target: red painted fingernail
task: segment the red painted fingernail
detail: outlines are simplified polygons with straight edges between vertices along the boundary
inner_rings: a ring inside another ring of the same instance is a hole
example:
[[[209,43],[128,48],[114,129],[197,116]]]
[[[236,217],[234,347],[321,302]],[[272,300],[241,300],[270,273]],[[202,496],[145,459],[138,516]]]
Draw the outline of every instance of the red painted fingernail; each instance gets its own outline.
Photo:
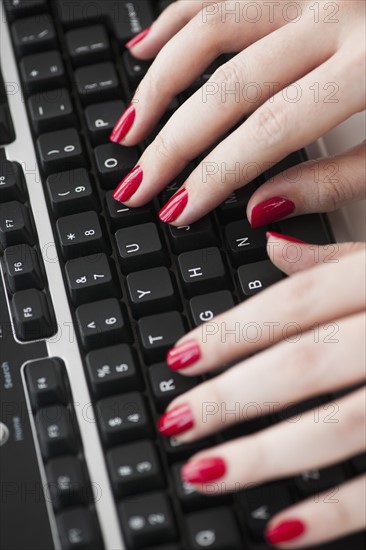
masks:
[[[181,477],[185,482],[193,484],[205,483],[222,478],[225,474],[227,469],[224,460],[220,458],[209,457],[196,460],[194,460],[185,464],[182,468],[181,473]]]
[[[286,235],[275,232],[267,232],[266,235],[267,240],[271,237],[284,240],[291,242],[302,244],[307,244],[306,242],[295,238],[291,236]]]
[[[192,411],[188,405],[181,405],[177,407],[172,409],[166,413],[161,416],[158,423],[158,429],[161,435],[168,437],[172,437],[187,431],[194,426],[194,421]]]
[[[271,544],[277,544],[293,540],[303,534],[305,530],[305,525],[302,521],[294,519],[295,520],[288,520],[281,522],[278,524],[267,528],[265,532],[265,537],[267,541]]]
[[[188,200],[188,191],[184,188],[178,191],[159,212],[159,216],[160,220],[166,223],[170,223],[174,221],[182,212],[187,204]]]
[[[190,340],[171,349],[168,353],[166,359],[168,366],[174,371],[186,368],[196,362],[201,356],[200,348],[195,341]]]
[[[251,218],[251,225],[253,229],[274,222],[287,216],[293,213],[295,209],[295,204],[291,201],[282,197],[274,197],[263,202],[255,206],[252,211]]]
[[[130,48],[134,46],[143,40],[149,32],[151,27],[148,27],[136,35],[130,40],[125,44],[126,49],[127,48]]]
[[[143,177],[143,172],[141,167],[138,164],[120,183],[115,190],[113,194],[114,199],[120,202],[124,202],[130,199],[132,195],[136,192],[142,181]]]
[[[135,107],[131,104],[125,111],[120,118],[116,124],[110,136],[110,141],[117,143],[123,140],[123,139],[127,134],[131,128],[133,123],[135,119],[136,114]]]

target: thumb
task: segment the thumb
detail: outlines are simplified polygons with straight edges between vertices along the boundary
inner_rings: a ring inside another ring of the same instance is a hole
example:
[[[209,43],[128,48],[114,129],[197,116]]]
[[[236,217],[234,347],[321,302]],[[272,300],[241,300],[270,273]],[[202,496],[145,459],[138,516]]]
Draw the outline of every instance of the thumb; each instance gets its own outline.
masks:
[[[323,263],[338,263],[339,260],[346,255],[366,248],[366,243],[338,243],[322,246],[306,243],[289,236],[273,232],[267,232],[267,252],[270,259],[276,267],[286,274],[291,275],[297,272],[302,271]]]

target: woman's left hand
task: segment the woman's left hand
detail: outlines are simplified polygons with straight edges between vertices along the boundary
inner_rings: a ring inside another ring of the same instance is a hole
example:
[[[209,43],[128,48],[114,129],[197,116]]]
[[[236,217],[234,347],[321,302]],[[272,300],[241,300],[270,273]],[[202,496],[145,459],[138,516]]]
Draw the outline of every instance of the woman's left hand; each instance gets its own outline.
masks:
[[[268,239],[268,254],[278,268],[292,276],[185,335],[168,354],[168,363],[171,368],[189,376],[207,373],[249,355],[256,354],[174,400],[160,420],[159,429],[163,435],[176,437],[181,442],[190,442],[213,434],[229,426],[269,412],[269,404],[276,403],[276,410],[312,397],[330,393],[365,382],[365,353],[364,336],[366,332],[365,244],[346,244],[321,247],[291,242],[273,235]],[[336,422],[314,422],[314,410],[302,415],[297,423],[283,422],[258,432],[203,451],[193,457],[182,469],[183,478],[203,492],[208,483],[219,481],[220,489],[229,491],[255,483],[260,483],[297,474],[311,469],[324,467],[356,455],[365,449],[366,417],[365,386],[337,400]],[[273,544],[279,544],[284,531],[292,531],[293,539],[286,542],[286,548],[305,547],[364,528],[366,509],[366,475],[341,485],[337,494],[337,504],[326,506],[321,498],[315,504],[313,499],[306,500],[282,512],[272,519],[267,530],[267,539]]]

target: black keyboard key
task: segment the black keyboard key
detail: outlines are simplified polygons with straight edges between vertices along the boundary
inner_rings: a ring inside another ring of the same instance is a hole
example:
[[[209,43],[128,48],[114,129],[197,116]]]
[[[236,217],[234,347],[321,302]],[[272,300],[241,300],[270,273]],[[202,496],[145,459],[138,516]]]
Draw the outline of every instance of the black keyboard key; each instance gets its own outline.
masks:
[[[4,0],[4,5],[6,12],[8,20],[11,21],[14,19],[45,11],[47,8],[47,0]]]
[[[192,298],[189,303],[191,315],[195,326],[198,326],[204,322],[211,321],[213,317],[230,309],[235,305],[232,295],[227,289],[222,291],[206,294]]]
[[[24,202],[26,199],[25,180],[22,168],[20,164],[16,162],[12,162],[5,160],[0,160],[0,203],[14,200],[17,201]]]
[[[55,510],[73,505],[86,504],[91,500],[92,494],[91,487],[89,483],[86,470],[81,460],[73,456],[64,456],[62,457],[53,459],[48,462],[45,469],[47,478],[46,493]]]
[[[358,455],[351,459],[351,465],[356,474],[366,472],[366,453],[363,453]]]
[[[96,403],[96,416],[104,443],[109,446],[150,436],[152,435],[152,428],[150,418],[142,396],[139,393],[133,392],[104,399]]]
[[[89,174],[85,168],[78,168],[78,169],[52,174],[47,178],[46,185],[53,213],[57,217],[73,214],[79,212],[90,210],[100,210],[99,206],[98,199]]]
[[[118,249],[121,267],[124,273],[128,273],[142,269],[148,266],[151,267],[160,266],[167,263],[167,258],[164,253],[157,227],[153,222],[126,228],[118,230],[115,235]]]
[[[181,470],[184,463],[180,462],[172,466],[172,475],[174,490],[184,510],[189,511],[202,509],[223,504],[230,502],[231,495],[220,492],[220,488],[219,484],[212,484],[207,487],[206,494],[204,494],[196,490],[195,486],[183,481],[181,474]]]
[[[94,351],[87,354],[86,358],[86,362],[90,385],[94,394],[98,397],[103,397],[118,393],[141,389],[142,383],[138,368],[136,355],[132,348],[126,344],[120,344]]]
[[[299,476],[294,479],[297,487],[303,498],[315,493],[320,493],[332,487],[339,485],[345,481],[345,474],[343,469],[339,464],[331,467],[320,470],[311,470],[304,472]]]
[[[55,172],[59,172],[77,167],[81,167],[85,165],[85,160],[78,132],[74,129],[68,129],[42,134],[37,140],[37,146],[41,164],[43,171],[48,175]]]
[[[160,361],[164,359],[167,352],[184,334],[185,330],[182,317],[177,311],[144,317],[138,321],[138,326],[143,355],[148,362]]]
[[[60,89],[47,91],[38,93],[29,97],[28,102],[28,106],[30,117],[34,132],[38,135],[46,132],[50,132],[56,128],[59,129],[75,126],[76,122],[76,118],[68,90],[62,88]]]
[[[178,441],[176,437],[165,438],[165,436],[162,440],[162,444],[164,451],[168,458],[169,462],[176,462],[179,460],[187,460],[194,454],[202,450],[207,449],[215,445],[216,441],[212,438],[208,438],[199,440],[189,443],[182,443]]]
[[[207,547],[213,550],[242,550],[243,548],[240,534],[234,514],[229,508],[223,507],[197,512],[187,515],[186,520],[187,537],[189,542],[189,547],[193,550],[200,550]]]
[[[56,404],[67,404],[68,400],[68,395],[66,387],[65,377],[66,373],[64,364],[58,358],[47,358],[34,361],[28,364],[25,369],[25,373],[28,390],[33,410],[49,405]]]
[[[205,216],[193,224],[189,225],[175,227],[170,225],[167,228],[170,241],[174,252],[178,254],[187,251],[219,244],[213,225],[209,216]]]
[[[79,306],[76,310],[76,317],[81,338],[84,348],[89,349],[93,349],[109,345],[119,341],[130,341],[130,332],[128,324],[126,320],[126,312],[122,310],[120,302],[115,297],[105,300]]]
[[[48,50],[57,47],[55,30],[50,16],[46,14],[42,14],[35,17],[29,17],[15,21],[11,27],[13,42],[18,57],[37,52]]]
[[[119,296],[120,292],[115,282],[116,276],[107,256],[101,253],[96,255],[86,256],[68,261],[65,266],[65,272],[68,288],[73,304],[76,305],[93,301],[95,295],[99,299]]]
[[[119,497],[123,497],[143,492],[164,488],[165,482],[160,462],[156,450],[156,446],[148,440],[142,441],[121,446],[113,449],[107,453],[107,463],[112,484],[115,494]]]
[[[132,56],[129,51],[125,51],[123,55],[123,61],[126,74],[130,84],[133,89],[137,88],[137,87],[146,74],[152,62],[148,61],[140,60]]]
[[[150,493],[134,497],[133,500],[119,503],[119,512],[122,529],[126,540],[127,546],[133,550],[138,549],[143,549],[150,545],[154,545],[177,540],[177,535],[174,518],[172,515],[172,507],[166,495],[162,493]]]
[[[27,93],[34,93],[48,89],[52,89],[60,87],[66,84],[66,78],[63,64],[59,51],[52,50],[44,53],[40,53],[27,56],[22,59],[20,63],[20,74]]]
[[[262,261],[242,266],[237,270],[240,290],[243,297],[247,298],[256,294],[262,290],[283,279],[283,275],[269,260]]]
[[[266,181],[273,179],[276,175],[286,171],[292,167],[300,164],[306,160],[306,155],[301,151],[297,151],[292,153],[281,161],[270,168],[264,173],[264,177]],[[295,178],[294,182],[297,180]]]
[[[55,405],[43,408],[37,412],[34,419],[41,451],[44,460],[46,461],[51,458],[65,454],[76,454],[78,451],[78,435],[75,420],[72,416],[69,409],[61,405]]]
[[[0,243],[4,250],[7,246],[10,246],[23,243],[34,244],[35,236],[28,209],[22,204],[15,201],[0,204]]]
[[[231,222],[234,220],[243,220],[246,215],[246,208],[250,198],[256,189],[256,185],[252,182],[241,188],[232,192],[228,197],[218,208],[218,212],[221,220],[225,222]]]
[[[15,331],[19,340],[24,341],[28,341],[41,339],[49,337],[55,332],[54,320],[45,294],[38,290],[33,289],[16,292],[13,296],[11,304]]]
[[[56,516],[57,528],[60,536],[61,544],[63,550],[99,550],[104,547],[101,539],[97,521],[94,515],[89,509],[81,507],[73,507],[61,512]]]
[[[309,215],[296,217],[287,219],[279,222],[278,226],[281,233],[289,235],[309,243],[321,245],[328,245],[331,241],[330,236],[324,218],[318,214],[311,214]],[[329,251],[331,254],[332,250],[330,247]]]
[[[135,316],[139,317],[167,310],[173,310],[177,305],[177,298],[170,273],[166,267],[159,267],[129,274],[127,277],[127,287],[132,308]]]
[[[6,145],[10,143],[15,140],[15,133],[10,112],[9,108],[7,104],[0,104],[0,145]],[[0,95],[1,93],[1,87],[0,89]]]
[[[221,254],[218,248],[214,247],[210,247],[204,249],[183,253],[178,258],[179,269],[184,289],[187,295],[191,296],[197,294],[202,294],[203,292],[212,291],[224,288],[228,283],[226,279],[226,273]]]
[[[159,412],[163,412],[171,401],[176,397],[188,391],[194,387],[199,383],[199,377],[187,377],[173,371],[164,363],[158,363],[150,367],[148,372],[154,400],[157,408]]]
[[[44,282],[42,274],[42,271],[37,251],[33,248],[25,244],[9,247],[5,250],[3,258],[3,264],[7,286],[12,293],[31,288],[44,289]]]
[[[106,62],[79,68],[75,70],[74,75],[77,90],[83,103],[88,104],[111,99],[117,99],[122,96],[116,71],[113,64],[110,62]]]
[[[106,189],[114,189],[128,172],[132,169],[138,160],[139,156],[137,148],[123,148],[118,144],[110,143],[96,147],[94,152],[99,176],[102,186]]]
[[[85,64],[90,64],[109,59],[111,55],[109,40],[105,28],[101,24],[88,27],[75,29],[70,31],[65,34],[65,38],[69,55],[74,66],[79,66]]]
[[[225,229],[225,234],[228,253],[234,266],[238,266],[247,263],[261,260],[267,258],[266,245],[267,242],[265,229],[252,229],[248,221],[243,219],[243,220],[234,222],[227,225]]]
[[[104,239],[99,219],[97,213],[93,211],[89,211],[60,218],[56,223],[58,237],[64,259],[73,258],[87,254],[95,254],[99,251],[108,251],[107,247],[107,243]]]
[[[93,144],[96,145],[104,143],[108,143],[109,137],[116,123],[125,109],[125,104],[120,100],[116,100],[114,101],[106,102],[88,106],[85,110],[85,117],[90,137]]]
[[[112,228],[115,230],[125,227],[138,225],[152,220],[154,217],[152,210],[152,203],[149,203],[141,207],[135,208],[130,208],[113,199],[113,191],[108,191],[105,196],[107,212]]]

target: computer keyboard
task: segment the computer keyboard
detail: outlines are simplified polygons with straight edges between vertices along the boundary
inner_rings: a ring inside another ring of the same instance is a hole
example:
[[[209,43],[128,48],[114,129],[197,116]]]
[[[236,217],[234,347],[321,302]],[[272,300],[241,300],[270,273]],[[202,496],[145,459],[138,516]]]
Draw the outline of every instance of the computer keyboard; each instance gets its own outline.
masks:
[[[156,421],[172,399],[200,383],[204,377],[185,378],[167,368],[165,354],[183,334],[285,277],[267,259],[265,228],[252,230],[244,216],[251,193],[274,174],[305,160],[305,151],[296,152],[244,188],[231,194],[215,211],[190,226],[174,227],[161,223],[156,212],[178,190],[194,163],[149,204],[133,210],[113,200],[113,189],[136,162],[153,135],[138,147],[124,148],[109,141],[109,135],[150,64],[132,58],[123,45],[149,24],[168,3],[143,0],[3,0],[0,96],[0,147],[1,351],[0,481],[1,487],[0,547],[6,550],[124,550],[267,550],[262,531],[271,516],[301,499],[335,487],[339,483],[366,470],[364,455],[320,471],[245,489],[235,494],[201,494],[180,479],[182,463],[197,450],[258,430],[337,398],[327,395],[224,431],[206,440],[184,445],[157,435]],[[318,244],[330,243],[332,239],[325,216],[313,215],[278,222],[269,228]],[[364,549],[365,537],[362,533],[317,548],[325,550]],[[164,118],[168,118],[189,94],[211,76],[209,69],[193,87],[175,99]]]

